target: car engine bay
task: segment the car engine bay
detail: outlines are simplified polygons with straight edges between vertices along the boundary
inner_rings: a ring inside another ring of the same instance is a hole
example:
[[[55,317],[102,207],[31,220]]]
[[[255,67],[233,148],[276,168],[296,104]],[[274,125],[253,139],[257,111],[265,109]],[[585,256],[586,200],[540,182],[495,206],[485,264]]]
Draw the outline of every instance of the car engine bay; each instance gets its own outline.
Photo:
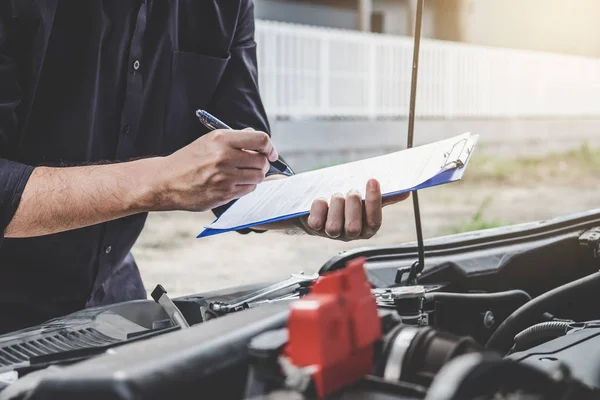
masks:
[[[53,398],[68,399],[157,399],[161,398],[256,399],[573,399],[600,398],[600,311],[596,306],[600,291],[600,210],[552,220],[432,239],[425,242],[427,266],[423,271],[415,271],[416,244],[358,249],[336,255],[314,275],[297,274],[284,281],[251,285],[171,299],[160,284],[149,299],[84,310],[28,329],[0,336],[0,400]]]

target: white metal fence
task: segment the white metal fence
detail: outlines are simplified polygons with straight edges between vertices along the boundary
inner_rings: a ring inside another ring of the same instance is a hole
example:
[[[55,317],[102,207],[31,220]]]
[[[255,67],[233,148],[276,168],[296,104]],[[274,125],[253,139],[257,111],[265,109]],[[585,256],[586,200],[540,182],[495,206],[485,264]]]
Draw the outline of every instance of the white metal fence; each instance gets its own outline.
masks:
[[[413,38],[312,27],[260,20],[256,24],[261,93],[270,117],[358,117],[362,118],[403,117],[408,116],[413,42]],[[417,117],[432,118],[600,117],[600,59],[487,47],[425,39],[422,41],[417,106]]]

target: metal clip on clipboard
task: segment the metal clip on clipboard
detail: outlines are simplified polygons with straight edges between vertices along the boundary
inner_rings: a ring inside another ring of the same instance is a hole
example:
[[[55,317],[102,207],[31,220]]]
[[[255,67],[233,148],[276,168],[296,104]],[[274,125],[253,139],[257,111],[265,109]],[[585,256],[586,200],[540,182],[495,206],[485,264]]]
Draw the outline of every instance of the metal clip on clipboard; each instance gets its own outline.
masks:
[[[470,137],[462,139],[454,144],[450,150],[444,154],[444,160],[442,166],[441,172],[443,172],[464,167],[472,153],[475,143],[474,137],[470,135]]]

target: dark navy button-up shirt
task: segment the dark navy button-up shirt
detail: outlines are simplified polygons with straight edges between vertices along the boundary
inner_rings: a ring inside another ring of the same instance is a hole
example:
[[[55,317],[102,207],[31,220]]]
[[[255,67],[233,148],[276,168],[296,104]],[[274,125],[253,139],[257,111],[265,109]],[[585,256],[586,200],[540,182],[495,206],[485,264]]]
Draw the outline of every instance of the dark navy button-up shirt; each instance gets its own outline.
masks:
[[[196,108],[204,108],[237,129],[248,127],[270,132],[258,89],[252,0],[3,0],[0,4],[0,233],[4,231],[14,214],[34,166],[68,166],[169,154],[208,132],[194,116]],[[21,239],[0,238],[0,332],[32,325],[89,306],[147,296],[130,251],[145,223],[146,215],[141,214],[81,229],[40,237]],[[221,207],[214,212],[218,215],[225,209]]]

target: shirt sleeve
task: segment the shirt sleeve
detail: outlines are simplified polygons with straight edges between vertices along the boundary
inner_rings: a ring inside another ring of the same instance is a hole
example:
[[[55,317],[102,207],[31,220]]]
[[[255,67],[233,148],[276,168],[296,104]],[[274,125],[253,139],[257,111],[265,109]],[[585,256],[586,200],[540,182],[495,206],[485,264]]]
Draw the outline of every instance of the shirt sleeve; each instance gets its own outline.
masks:
[[[5,8],[0,6],[0,244],[4,237],[4,231],[12,219],[16,211],[26,184],[34,168],[31,166],[9,160],[9,153],[11,146],[11,139],[15,139],[18,125],[15,110],[20,100],[20,90],[17,77],[16,64],[15,60],[10,57],[8,49],[8,29],[7,20],[9,16]]]
[[[259,91],[257,60],[257,46],[255,39],[254,0],[243,0],[240,7],[240,11],[234,39],[230,51],[230,58],[214,96],[206,109],[226,122],[234,129],[242,129],[250,127],[271,135],[270,127],[266,113]],[[212,209],[217,217],[227,210],[234,202]],[[237,231],[245,234],[254,230],[248,229]],[[269,174],[273,174],[272,169]]]

